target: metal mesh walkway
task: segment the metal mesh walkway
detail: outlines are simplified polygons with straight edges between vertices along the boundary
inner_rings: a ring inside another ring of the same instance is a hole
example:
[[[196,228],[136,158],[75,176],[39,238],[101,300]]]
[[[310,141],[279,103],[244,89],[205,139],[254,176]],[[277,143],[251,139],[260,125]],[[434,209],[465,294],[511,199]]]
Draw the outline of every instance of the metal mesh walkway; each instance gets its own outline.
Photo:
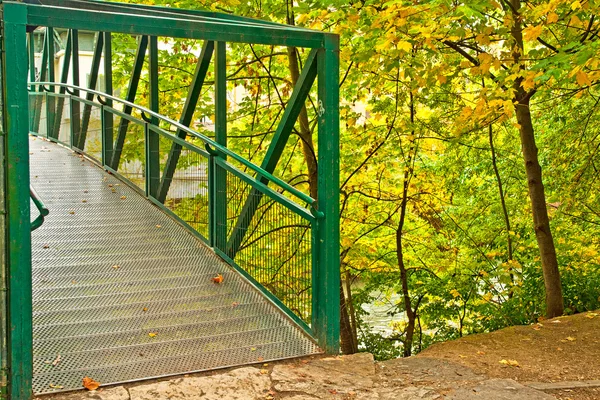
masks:
[[[314,342],[229,266],[184,228],[131,188],[87,160],[58,145],[40,139],[30,138],[31,182],[51,212],[43,226],[32,233],[34,354],[34,393],[41,393],[82,388],[82,377],[88,376],[104,384],[115,383],[313,354],[319,351]],[[224,278],[223,284],[214,284],[210,279],[220,272]]]

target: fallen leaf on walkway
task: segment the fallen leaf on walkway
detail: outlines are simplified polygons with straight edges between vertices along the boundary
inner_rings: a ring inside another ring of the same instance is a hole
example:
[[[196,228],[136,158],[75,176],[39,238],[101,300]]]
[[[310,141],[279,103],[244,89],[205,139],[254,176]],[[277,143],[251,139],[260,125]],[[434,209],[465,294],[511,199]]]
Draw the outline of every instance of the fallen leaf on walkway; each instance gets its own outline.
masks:
[[[112,188],[111,191],[112,193],[116,193],[116,189]]]
[[[107,184],[109,185],[107,186],[112,188],[113,186],[113,184]]]
[[[120,197],[121,200],[125,200],[127,197],[124,195]]]
[[[234,302],[233,301],[232,306],[235,307],[239,306],[239,302]]]
[[[211,278],[212,282],[216,284],[220,284],[222,283],[224,279],[222,275],[220,274],[219,274],[215,277]]]
[[[75,215],[75,211],[71,210],[70,212],[69,210],[69,214],[73,215],[74,213]]]
[[[147,335],[152,338],[153,338],[157,336],[157,333],[155,332],[151,332]]]
[[[116,265],[116,264],[111,267],[114,269],[119,269],[120,267],[120,265]]]
[[[48,249],[50,246],[48,244],[44,244],[43,247],[44,249]]]
[[[156,228],[161,228],[162,226],[158,224],[157,223]]]
[[[508,360],[502,359],[504,360],[500,360],[499,363],[504,365],[516,367],[519,367],[519,365],[518,361],[514,360]]]
[[[143,309],[143,312],[147,312],[148,310],[147,306],[146,308],[145,306]]]
[[[63,389],[64,387],[64,386],[51,383],[49,385],[50,388],[57,389]]]
[[[61,359],[60,353],[52,363],[53,366],[57,366],[60,363]]]
[[[257,350],[254,346],[253,348],[252,346],[251,351],[256,351]]]
[[[99,388],[100,387],[100,383],[88,377],[84,377],[82,381],[84,387],[88,390],[95,390]]]

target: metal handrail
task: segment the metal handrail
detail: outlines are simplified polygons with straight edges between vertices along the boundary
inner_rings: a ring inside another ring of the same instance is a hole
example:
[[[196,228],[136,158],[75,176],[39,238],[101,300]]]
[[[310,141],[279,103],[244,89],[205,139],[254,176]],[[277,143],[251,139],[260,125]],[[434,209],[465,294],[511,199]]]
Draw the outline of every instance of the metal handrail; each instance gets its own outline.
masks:
[[[45,205],[31,184],[30,186],[30,196],[34,204],[38,210],[40,215],[33,221],[31,223],[31,232],[37,229],[42,225],[44,221],[46,216],[49,215],[49,209]]]
[[[168,123],[185,132],[189,135],[198,138],[215,150],[225,156],[230,157],[256,173],[258,181],[262,177],[274,183],[301,200],[315,208],[317,204],[317,200],[302,192],[258,166],[250,162],[236,153],[216,142],[207,136],[195,131],[180,123],[144,107],[120,98],[101,92],[87,88],[68,84],[52,82],[30,82],[30,86],[55,86],[88,92],[94,95],[113,100],[138,110],[151,116]]]

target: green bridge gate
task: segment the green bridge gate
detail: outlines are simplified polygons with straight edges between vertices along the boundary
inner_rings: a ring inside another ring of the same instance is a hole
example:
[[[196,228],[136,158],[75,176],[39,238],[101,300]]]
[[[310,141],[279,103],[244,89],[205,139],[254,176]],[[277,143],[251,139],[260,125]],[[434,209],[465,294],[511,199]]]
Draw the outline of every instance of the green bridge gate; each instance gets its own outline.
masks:
[[[101,374],[106,384],[304,355],[317,351],[337,354],[339,339],[339,47],[337,35],[257,20],[209,12],[88,0],[33,0],[24,2],[4,1],[0,4],[2,60],[1,65],[2,107],[0,206],[2,265],[0,276],[0,398],[29,399],[35,393],[74,389],[84,374]],[[233,43],[305,48],[303,68],[268,141],[268,146],[259,165],[229,147],[227,53]],[[285,181],[276,169],[286,150],[297,119],[314,90],[314,105],[318,137],[315,157],[318,162],[317,200]],[[160,114],[159,40],[169,45],[171,38],[199,40],[201,51],[178,120]],[[135,35],[137,44],[127,88],[113,90],[114,36],[120,34]],[[211,88],[214,135],[194,128],[194,115],[205,88]],[[89,74],[85,82],[80,82],[82,35],[91,39]],[[147,106],[138,104],[141,83],[148,86]],[[56,45],[61,46],[63,66],[55,68]],[[271,343],[249,341],[268,330]],[[147,361],[118,361],[135,353]],[[176,363],[163,354],[181,351]],[[217,319],[235,311],[240,318]],[[221,284],[210,281],[219,274],[226,280]],[[226,346],[240,348],[223,357]],[[151,300],[161,312],[142,305]],[[158,320],[167,330],[154,332]],[[246,314],[258,313],[252,323]],[[224,331],[219,326],[237,324]]]

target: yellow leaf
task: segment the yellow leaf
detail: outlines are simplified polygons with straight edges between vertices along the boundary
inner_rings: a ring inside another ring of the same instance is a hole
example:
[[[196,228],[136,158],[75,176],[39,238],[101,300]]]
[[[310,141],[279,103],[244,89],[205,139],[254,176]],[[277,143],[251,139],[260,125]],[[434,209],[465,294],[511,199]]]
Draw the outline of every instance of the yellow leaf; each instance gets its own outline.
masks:
[[[559,19],[557,14],[553,12],[552,12],[548,14],[547,19],[547,23],[553,23],[558,21],[558,19]]]
[[[514,360],[509,360],[503,359],[499,361],[499,363],[504,365],[516,367],[519,367],[519,365],[518,361]]]
[[[409,42],[405,41],[399,41],[397,44],[398,49],[403,50],[401,51],[409,52],[412,50],[412,46]]]
[[[570,336],[566,338],[568,341],[576,341],[576,339],[577,338],[573,337]]]
[[[152,338],[156,337],[157,335],[157,333],[155,332],[152,332],[148,333],[148,336]]]
[[[535,41],[541,35],[543,27],[544,26],[540,25],[538,26],[529,26],[524,29],[523,30],[523,34],[524,40],[531,41]]]
[[[580,71],[577,72],[576,77],[577,83],[581,86],[591,86],[592,84],[591,80],[589,78],[588,74],[585,72],[580,70]]]
[[[461,296],[459,292],[455,289],[452,289],[450,292],[454,298],[460,297]]]

